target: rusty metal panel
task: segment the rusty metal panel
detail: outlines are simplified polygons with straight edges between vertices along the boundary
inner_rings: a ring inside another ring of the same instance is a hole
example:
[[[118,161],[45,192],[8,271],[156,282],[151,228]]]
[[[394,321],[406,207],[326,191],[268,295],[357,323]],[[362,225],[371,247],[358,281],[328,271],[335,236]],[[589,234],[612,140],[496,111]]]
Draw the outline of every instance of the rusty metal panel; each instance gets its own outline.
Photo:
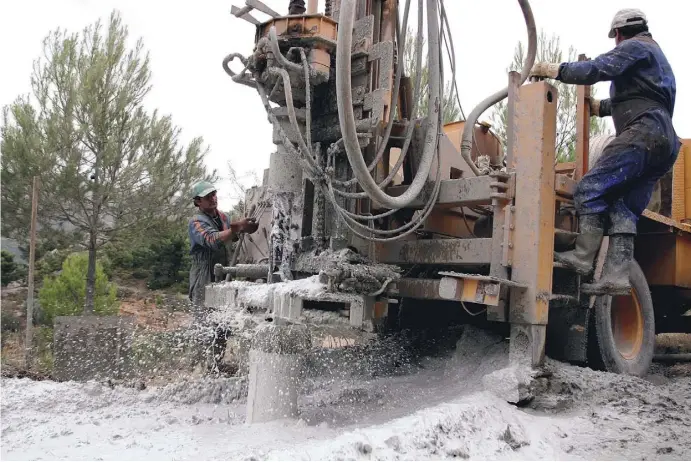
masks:
[[[561,162],[556,164],[555,169],[556,173],[561,174],[569,174],[574,172],[576,168],[576,162]]]
[[[469,264],[467,265],[489,264],[491,258],[492,238],[478,238],[476,239],[436,239],[413,241],[398,241],[376,244],[376,261],[380,263],[397,264],[431,264],[444,265]]]
[[[635,258],[641,267],[645,275],[649,285],[675,285],[675,269],[676,265],[675,258],[675,237],[673,233],[665,234],[660,234],[657,233],[649,235],[644,234],[637,236],[635,244]]]
[[[520,90],[520,104],[516,110],[516,173],[515,224],[513,252],[512,280],[527,285],[526,291],[511,290],[510,322],[514,323],[547,324],[549,297],[552,287],[555,210],[555,156],[557,89],[543,81],[524,86]]]
[[[491,203],[490,195],[492,191],[491,184],[497,180],[488,176],[480,176],[470,178],[447,180],[442,180],[438,200],[435,204],[435,208],[444,207],[455,207],[463,205],[469,206],[480,205],[486,205]],[[397,196],[403,194],[409,186],[407,185],[387,188],[387,193],[393,196]],[[408,207],[420,209],[424,206],[425,197],[419,197]]]
[[[493,204],[493,240],[492,257],[490,267],[490,275],[504,279],[508,278],[508,268],[512,262],[511,248],[513,244],[513,217],[511,211],[513,207],[509,201],[494,199]],[[515,168],[516,124],[516,108],[518,103],[521,84],[521,74],[513,70],[509,74],[507,108],[507,153],[506,164],[509,171],[513,172]],[[506,287],[502,285],[497,306],[489,306],[487,310],[487,319],[491,321],[507,322],[509,318],[507,309],[509,292]],[[515,191],[515,174],[512,174],[512,183]]]
[[[509,74],[509,78],[507,106],[507,119],[509,122],[507,128],[507,157],[506,162],[507,168],[511,171],[515,170],[515,159],[516,133],[515,129],[516,113],[516,109],[520,101],[520,96],[521,78],[520,73],[512,70]]]
[[[685,150],[686,146],[682,145],[681,150],[678,155],[678,157],[672,170],[671,213],[671,218],[678,221],[682,221],[686,218],[685,201],[684,192],[685,180],[684,175],[685,171]]]
[[[490,305],[498,304],[498,298],[501,285],[497,282],[474,279],[466,279],[450,277],[445,277],[441,279],[419,279],[405,278],[396,282],[395,289],[389,292],[390,295],[423,300],[435,300],[458,301]]]
[[[643,234],[636,237],[635,250],[635,258],[643,270],[649,285],[672,286],[687,288],[691,288],[691,235],[682,233],[671,233],[665,234],[654,233],[649,235]]]
[[[471,157],[475,162],[480,155],[488,155],[493,165],[499,165],[503,152],[501,142],[495,133],[491,131],[491,125],[482,123],[474,127],[473,134],[474,139],[471,150]],[[465,126],[465,121],[457,121],[448,123],[443,126],[443,131],[449,139],[456,150],[460,153],[461,149],[462,134]]]
[[[443,277],[439,284],[439,294],[443,299],[452,300],[458,300],[462,301],[496,306],[498,302],[500,290],[500,284],[495,282],[472,279],[464,279],[452,277]]]
[[[575,180],[580,180],[589,168],[589,156],[590,122],[590,106],[588,100],[591,95],[591,87],[580,85],[577,86],[576,101],[577,106],[576,111],[576,168],[574,174]],[[583,61],[587,60],[586,55],[580,54],[578,60]]]
[[[675,279],[677,287],[691,288],[691,235],[678,234],[676,237],[676,252]]]
[[[402,278],[401,279],[390,285],[389,295],[415,299],[430,300],[445,300],[439,294],[439,279],[428,279]]]
[[[691,220],[691,139],[683,139],[681,149],[676,163],[674,168],[672,214],[673,218],[679,221]]]

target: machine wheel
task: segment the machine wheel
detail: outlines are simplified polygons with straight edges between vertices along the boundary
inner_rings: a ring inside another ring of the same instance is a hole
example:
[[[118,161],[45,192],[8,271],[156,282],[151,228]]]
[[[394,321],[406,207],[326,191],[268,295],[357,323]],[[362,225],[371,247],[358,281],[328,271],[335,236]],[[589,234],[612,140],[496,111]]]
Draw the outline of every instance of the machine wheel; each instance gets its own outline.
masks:
[[[611,372],[637,376],[645,376],[652,362],[655,344],[655,325],[654,312],[651,294],[644,273],[638,264],[634,261],[631,266],[630,279],[632,290],[630,296],[597,296],[591,318],[590,351],[589,362],[594,366]]]

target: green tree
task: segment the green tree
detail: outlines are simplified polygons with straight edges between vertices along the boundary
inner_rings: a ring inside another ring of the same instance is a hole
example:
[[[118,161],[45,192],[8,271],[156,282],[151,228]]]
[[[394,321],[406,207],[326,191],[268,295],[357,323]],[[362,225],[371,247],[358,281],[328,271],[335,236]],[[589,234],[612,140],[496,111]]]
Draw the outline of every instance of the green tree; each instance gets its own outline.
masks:
[[[577,118],[576,120],[577,86],[565,84],[556,80],[548,79],[549,83],[557,88],[558,93],[557,116],[556,153],[558,162],[566,162],[575,160],[576,128]],[[542,30],[538,37],[536,62],[551,62],[555,63],[577,61],[577,53],[571,46],[565,59],[559,37],[553,34],[549,39]],[[491,118],[494,130],[505,147],[507,139],[507,118],[508,114],[507,101],[505,100],[495,105]],[[515,49],[513,61],[507,71],[518,71],[522,69],[526,51],[523,43],[519,42]],[[590,136],[604,133],[608,131],[604,121],[596,117],[590,117]],[[591,88],[594,96],[595,89]]]
[[[0,269],[1,279],[1,284],[4,286],[11,282],[16,281],[24,277],[26,273],[24,266],[19,264],[14,260],[14,256],[10,253],[4,250],[0,251],[1,257],[1,265]]]
[[[416,63],[416,55],[417,35],[410,26],[407,30],[405,41],[403,61],[404,69],[404,74],[410,78],[411,91],[414,99],[414,88],[417,74]],[[422,42],[422,66],[420,72],[420,91],[416,106],[415,117],[418,118],[427,116],[429,104],[429,70],[426,58],[427,53],[426,48],[426,41],[423,37]],[[452,81],[445,81],[443,91],[443,98],[442,119],[444,124],[456,121],[461,118],[461,111]]]
[[[88,252],[71,254],[63,263],[62,270],[58,275],[46,277],[38,295],[42,312],[47,323],[52,324],[54,317],[76,315],[82,312],[86,297],[86,275],[89,264]],[[94,313],[104,315],[117,313],[116,292],[116,287],[108,281],[100,261],[96,261],[95,270],[95,283],[93,297]]]
[[[144,99],[150,90],[149,56],[140,39],[132,48],[128,48],[128,29],[114,11],[104,32],[100,19],[76,35],[58,30],[50,33],[43,42],[43,56],[36,61],[31,77],[32,95],[19,98],[3,111],[2,140],[2,233],[10,238],[26,235],[30,213],[30,177],[38,174],[42,180],[39,215],[44,232],[59,228],[81,232],[89,256],[84,311],[93,313],[96,290],[96,253],[97,249],[126,229],[151,229],[161,217],[189,216],[192,206],[187,193],[193,182],[202,178],[214,180],[215,173],[207,174],[204,164],[206,149],[201,138],[195,138],[185,147],[179,139],[180,129],[174,126],[171,117],[144,111]]]

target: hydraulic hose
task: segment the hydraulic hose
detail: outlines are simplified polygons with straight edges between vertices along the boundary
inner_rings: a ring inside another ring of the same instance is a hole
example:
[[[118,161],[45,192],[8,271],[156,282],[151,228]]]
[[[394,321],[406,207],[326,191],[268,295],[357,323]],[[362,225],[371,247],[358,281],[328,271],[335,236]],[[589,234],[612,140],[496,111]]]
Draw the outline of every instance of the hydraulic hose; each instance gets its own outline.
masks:
[[[274,57],[281,67],[291,70],[298,73],[302,71],[302,67],[298,64],[290,61],[284,57],[280,51],[277,37],[276,33],[275,26],[272,26],[269,31],[269,40],[272,52],[274,55]]]
[[[341,5],[336,56],[336,82],[339,119],[345,150],[354,174],[363,190],[375,201],[388,208],[399,209],[406,207],[416,199],[427,181],[437,147],[439,134],[440,86],[438,78],[430,78],[430,100],[428,116],[428,127],[425,139],[425,145],[418,171],[409,188],[400,196],[391,196],[381,190],[369,171],[358,142],[353,106],[351,72],[352,33],[356,9],[355,0],[343,0]],[[440,71],[439,50],[439,27],[436,0],[427,0],[428,11],[429,61],[430,75],[438,76]]]
[[[268,69],[270,73],[280,76],[283,80],[287,111],[290,123],[293,129],[296,133],[299,148],[304,153],[303,157],[309,166],[311,171],[315,172],[320,169],[311,155],[311,150],[307,145],[303,137],[298,124],[295,109],[293,103],[292,90],[289,73],[284,69],[272,67]]]
[[[234,82],[242,84],[248,86],[252,88],[256,88],[256,82],[247,80],[244,74],[247,69],[247,61],[241,54],[237,53],[232,53],[224,58],[222,64],[224,71],[231,77]],[[230,63],[237,57],[242,63],[244,67],[242,71],[238,74],[235,74],[230,68]]]
[[[415,126],[414,119],[412,115],[405,133],[403,146],[400,152],[399,157],[395,165],[384,180],[377,185],[381,188],[385,188],[391,183],[400,169],[406,159],[414,131]],[[422,65],[422,41],[423,37],[421,33],[417,35],[415,53],[415,76],[413,104],[410,113],[415,114],[417,107],[421,87]],[[370,197],[365,192],[355,193],[334,189],[334,192],[340,196],[356,199],[366,198]],[[421,31],[423,26],[423,0],[418,0],[418,30]],[[353,178],[345,182],[332,182],[339,186],[349,186],[357,183],[357,179]],[[382,141],[382,148],[388,141],[388,135],[386,139]],[[375,163],[371,163],[369,167],[370,172]],[[374,159],[377,163],[381,159]],[[402,62],[399,68],[399,71],[402,67]],[[399,56],[404,54],[400,51]],[[397,91],[392,94],[396,95]]]
[[[480,175],[481,173],[471,158],[471,154],[473,135],[473,131],[475,124],[482,113],[495,104],[501,101],[508,96],[508,86],[496,93],[488,97],[477,105],[469,115],[465,123],[462,137],[461,148],[461,154],[476,175]],[[537,46],[537,37],[534,17],[528,0],[517,0],[520,6],[524,16],[528,34],[528,52],[521,73],[520,85],[527,79],[535,61]]]

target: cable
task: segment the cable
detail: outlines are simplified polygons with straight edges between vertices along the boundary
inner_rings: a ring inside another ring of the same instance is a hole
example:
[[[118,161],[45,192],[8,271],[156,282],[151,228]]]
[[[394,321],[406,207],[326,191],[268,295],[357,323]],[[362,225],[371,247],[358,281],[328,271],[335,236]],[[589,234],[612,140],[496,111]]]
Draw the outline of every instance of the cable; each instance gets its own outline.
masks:
[[[461,154],[476,175],[482,174],[471,159],[472,142],[474,125],[481,114],[490,107],[508,96],[508,86],[488,97],[477,105],[470,114],[464,127],[461,145]],[[528,0],[518,0],[523,13],[528,34],[528,51],[521,74],[520,85],[526,80],[531,70],[535,60],[537,45],[537,37],[535,23],[531,8]]]
[[[422,47],[422,34],[419,32],[416,43],[416,75],[414,89],[413,106],[411,110],[411,117],[406,132],[403,145],[398,160],[387,176],[378,186],[381,188],[387,187],[395,177],[407,157],[408,151],[414,132],[415,125],[413,121],[413,115],[416,111],[421,89]],[[341,196],[350,198],[359,199],[371,197],[365,192],[355,193],[342,191],[335,188],[336,193]],[[423,22],[422,7],[422,0],[418,0],[418,30],[422,29]],[[349,186],[357,183],[357,178],[353,178],[345,182],[340,182],[342,186]]]
[[[427,179],[438,143],[437,133],[439,125],[439,117],[433,117],[435,113],[439,114],[439,82],[435,79],[430,80],[430,90],[431,102],[429,106],[428,119],[429,125],[419,169],[409,188],[400,196],[390,196],[380,189],[372,177],[364,161],[357,137],[356,126],[353,108],[351,70],[351,60],[352,40],[355,11],[355,0],[343,0],[340,12],[338,34],[338,46],[336,50],[336,82],[339,119],[345,150],[354,174],[362,188],[369,194],[371,199],[389,208],[404,208],[417,198]],[[438,21],[436,10],[436,0],[428,0],[428,32],[430,39],[429,68],[432,75],[439,75]]]
[[[462,300],[460,301],[463,308],[470,316],[477,316],[485,312],[486,312],[487,309],[485,308],[476,313],[471,312],[466,306],[464,302]]]

